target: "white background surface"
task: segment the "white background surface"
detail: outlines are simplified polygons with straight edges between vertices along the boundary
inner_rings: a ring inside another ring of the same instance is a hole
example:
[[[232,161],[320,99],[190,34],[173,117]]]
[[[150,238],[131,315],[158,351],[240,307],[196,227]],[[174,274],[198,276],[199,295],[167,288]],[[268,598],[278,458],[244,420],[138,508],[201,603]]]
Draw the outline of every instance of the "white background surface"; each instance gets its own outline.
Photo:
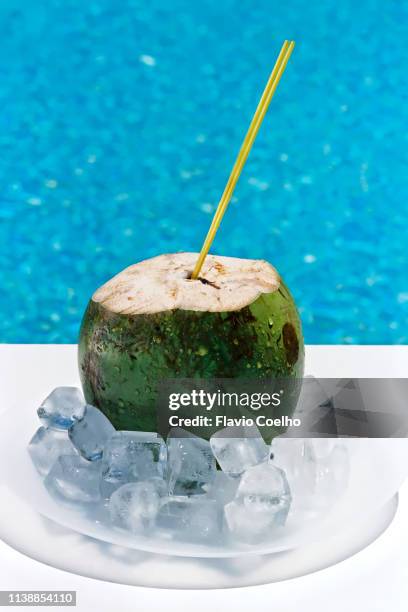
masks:
[[[368,547],[354,556],[332,567],[304,577],[270,585],[229,590],[187,591],[129,587],[84,578],[43,565],[15,551],[4,543],[0,543],[0,590],[77,590],[78,609],[85,612],[94,610],[113,611],[179,611],[193,608],[195,612],[229,610],[243,611],[254,610],[254,606],[275,612],[345,612],[406,612],[408,605],[408,483],[401,491],[400,505],[395,519],[387,531]],[[56,385],[78,384],[75,361],[75,346],[0,346],[0,412],[10,408],[9,398],[29,393],[33,400],[33,408]],[[408,347],[307,347],[307,373],[323,377],[408,377]],[[17,400],[14,407],[18,413]]]

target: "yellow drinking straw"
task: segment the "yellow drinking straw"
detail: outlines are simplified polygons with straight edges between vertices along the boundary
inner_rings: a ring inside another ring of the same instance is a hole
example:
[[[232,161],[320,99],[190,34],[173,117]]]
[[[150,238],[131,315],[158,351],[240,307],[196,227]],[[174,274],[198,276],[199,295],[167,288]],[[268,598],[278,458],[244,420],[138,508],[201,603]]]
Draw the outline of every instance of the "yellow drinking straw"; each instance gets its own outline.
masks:
[[[276,62],[261,98],[246,135],[219,203],[203,245],[191,277],[193,279],[197,279],[205,259],[208,253],[226,210],[245,163],[275,91],[286,67],[288,61],[295,45],[294,41],[286,41],[283,44]]]

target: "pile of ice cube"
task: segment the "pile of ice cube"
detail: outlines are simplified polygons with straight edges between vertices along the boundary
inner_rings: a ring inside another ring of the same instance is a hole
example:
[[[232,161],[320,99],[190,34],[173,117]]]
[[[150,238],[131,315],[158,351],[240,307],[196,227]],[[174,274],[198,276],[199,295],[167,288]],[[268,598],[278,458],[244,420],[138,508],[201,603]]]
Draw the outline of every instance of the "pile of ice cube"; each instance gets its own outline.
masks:
[[[162,536],[218,544],[231,539],[252,544],[270,539],[289,521],[303,520],[312,515],[327,510],[345,487],[348,475],[348,459],[346,450],[337,440],[277,438],[268,446],[255,426],[241,431],[238,438],[236,429],[218,431],[207,441],[181,429],[172,429],[166,441],[158,434],[150,432],[116,431],[104,414],[94,406],[87,405],[80,390],[72,387],[59,387],[49,395],[37,411],[42,424],[29,444],[30,455],[49,492],[59,499],[87,508],[87,515],[101,516],[98,508],[108,508],[107,519],[112,525],[136,534]]]

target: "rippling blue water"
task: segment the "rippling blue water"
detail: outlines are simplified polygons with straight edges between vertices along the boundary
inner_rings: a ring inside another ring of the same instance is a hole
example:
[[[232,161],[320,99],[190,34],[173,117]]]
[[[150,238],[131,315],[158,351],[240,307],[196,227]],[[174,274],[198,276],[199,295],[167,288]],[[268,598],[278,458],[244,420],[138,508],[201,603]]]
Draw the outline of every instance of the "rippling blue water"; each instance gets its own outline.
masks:
[[[277,266],[297,299],[308,343],[407,343],[408,310],[407,63],[408,3],[376,0],[309,1],[235,0],[210,1],[126,0],[22,2],[3,0],[0,7],[0,178],[0,340],[6,342],[74,342],[85,303],[95,288],[126,265],[161,252],[199,249],[241,141],[284,37],[296,39],[297,45],[245,169],[212,251],[235,256],[267,258]]]

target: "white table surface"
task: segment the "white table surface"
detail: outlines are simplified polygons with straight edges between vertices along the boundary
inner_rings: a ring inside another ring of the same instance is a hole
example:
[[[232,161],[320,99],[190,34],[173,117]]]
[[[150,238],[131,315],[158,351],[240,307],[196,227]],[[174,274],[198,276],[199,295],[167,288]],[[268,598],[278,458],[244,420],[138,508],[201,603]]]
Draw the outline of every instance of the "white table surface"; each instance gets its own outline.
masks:
[[[388,530],[367,548],[339,564],[307,576],[269,585],[228,590],[186,591],[131,587],[85,578],[44,565],[25,556],[0,541],[0,590],[77,590],[77,609],[82,611],[169,612],[194,608],[195,612],[259,609],[281,612],[345,612],[406,612],[408,606],[408,482],[400,491],[400,505],[395,518]],[[18,409],[18,397],[32,397],[34,407],[53,386],[78,384],[76,365],[76,347],[72,345],[0,345],[0,413],[11,407],[8,398],[14,397]],[[347,346],[325,347],[308,345],[306,355],[306,373],[324,377],[408,377],[408,346],[387,347]],[[24,607],[33,611],[40,608]]]

